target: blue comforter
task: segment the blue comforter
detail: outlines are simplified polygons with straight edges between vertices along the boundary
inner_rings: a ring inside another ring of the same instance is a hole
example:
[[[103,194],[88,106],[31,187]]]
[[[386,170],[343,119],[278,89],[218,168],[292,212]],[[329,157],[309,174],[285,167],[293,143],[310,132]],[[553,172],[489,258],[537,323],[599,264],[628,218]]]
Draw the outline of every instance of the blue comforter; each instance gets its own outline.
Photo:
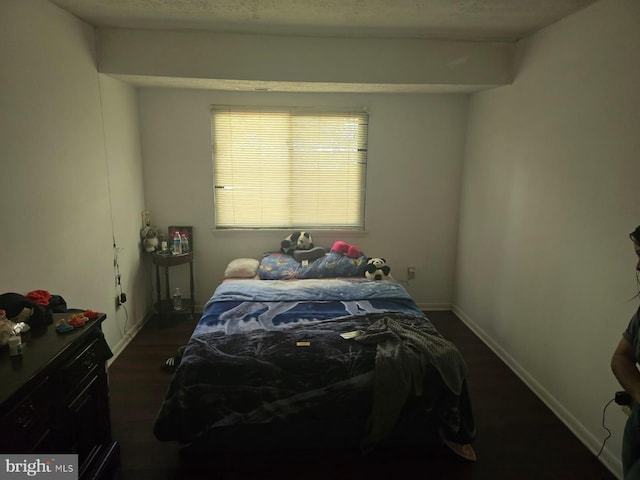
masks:
[[[209,301],[187,345],[179,367],[175,373],[155,422],[154,433],[158,439],[192,442],[211,434],[216,428],[238,425],[313,421],[328,422],[363,417],[363,440],[367,417],[372,409],[374,383],[379,390],[376,367],[378,349],[374,342],[362,342],[344,338],[339,334],[360,331],[366,339],[368,329],[383,322],[401,324],[420,336],[422,344],[428,344],[430,338],[447,349],[446,358],[453,358],[452,370],[464,372],[463,361],[456,349],[445,341],[417,306],[401,284],[394,281],[374,281],[362,279],[283,281],[245,280],[226,281],[218,287]],[[468,405],[466,387],[460,392],[451,392],[432,367],[425,365],[423,370],[428,391],[419,392],[426,404],[421,407],[422,415],[435,411],[452,432],[464,428],[463,437],[470,438],[471,411],[460,411],[459,404]],[[419,360],[413,365],[425,364],[424,358],[407,342],[404,349]]]
[[[228,334],[262,330],[270,331],[287,329],[296,326],[324,321],[388,311],[399,311],[421,315],[420,310],[401,284],[395,281],[373,281],[366,279],[308,279],[303,281],[281,281],[241,280],[227,281],[221,284],[207,303],[202,317],[195,330],[196,334],[223,332]]]

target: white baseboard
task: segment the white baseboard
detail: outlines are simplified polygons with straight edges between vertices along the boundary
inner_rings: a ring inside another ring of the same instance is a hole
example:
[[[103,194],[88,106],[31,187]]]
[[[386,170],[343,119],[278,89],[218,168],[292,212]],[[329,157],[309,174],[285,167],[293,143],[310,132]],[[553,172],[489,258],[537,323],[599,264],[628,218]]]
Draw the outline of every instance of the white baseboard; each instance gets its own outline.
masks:
[[[571,431],[595,456],[602,446],[602,438],[598,438],[587,429],[559,402],[539,382],[467,315],[457,306],[453,303],[452,310],[473,333],[495,353]],[[622,478],[622,465],[619,455],[614,455],[610,450],[605,448],[598,459],[618,478]]]
[[[108,360],[107,366],[109,367],[118,357],[122,353],[126,347],[140,331],[144,326],[150,317],[150,315],[148,314],[138,320],[120,340],[112,349],[113,356]]]

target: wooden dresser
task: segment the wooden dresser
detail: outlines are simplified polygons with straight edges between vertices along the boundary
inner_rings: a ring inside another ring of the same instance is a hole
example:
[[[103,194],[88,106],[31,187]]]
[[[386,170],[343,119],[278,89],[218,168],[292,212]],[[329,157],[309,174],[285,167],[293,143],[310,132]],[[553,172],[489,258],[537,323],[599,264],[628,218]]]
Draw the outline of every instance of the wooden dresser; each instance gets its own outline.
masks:
[[[98,319],[88,322],[85,326],[63,334],[57,333],[54,326],[50,325],[41,331],[32,331],[23,336],[23,355],[11,357],[7,346],[0,349],[0,452],[29,454],[50,453],[78,455],[79,479],[112,479],[117,473],[120,461],[119,446],[111,437],[108,375],[105,361],[113,355],[104,338],[101,327],[106,315],[102,314]],[[64,314],[55,314],[54,318],[64,317]]]

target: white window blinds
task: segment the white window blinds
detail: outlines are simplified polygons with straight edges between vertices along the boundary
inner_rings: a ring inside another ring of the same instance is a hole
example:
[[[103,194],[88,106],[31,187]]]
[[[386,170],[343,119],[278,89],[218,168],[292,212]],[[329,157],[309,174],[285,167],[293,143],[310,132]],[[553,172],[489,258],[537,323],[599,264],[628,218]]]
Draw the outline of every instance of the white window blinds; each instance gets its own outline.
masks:
[[[215,219],[217,228],[284,228],[363,229],[367,146],[368,117],[366,113],[336,112],[305,109],[275,109],[235,107],[214,107],[212,111],[212,123]]]

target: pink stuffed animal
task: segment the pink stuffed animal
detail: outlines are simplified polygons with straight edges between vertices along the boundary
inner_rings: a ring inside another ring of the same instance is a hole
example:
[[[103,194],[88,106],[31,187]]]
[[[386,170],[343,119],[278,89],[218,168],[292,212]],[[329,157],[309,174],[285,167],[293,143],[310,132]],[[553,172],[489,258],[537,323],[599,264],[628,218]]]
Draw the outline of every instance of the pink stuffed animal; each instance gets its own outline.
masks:
[[[347,243],[343,241],[336,241],[332,247],[332,251],[342,254],[350,258],[356,258],[360,257],[362,253],[359,248],[353,245]]]

